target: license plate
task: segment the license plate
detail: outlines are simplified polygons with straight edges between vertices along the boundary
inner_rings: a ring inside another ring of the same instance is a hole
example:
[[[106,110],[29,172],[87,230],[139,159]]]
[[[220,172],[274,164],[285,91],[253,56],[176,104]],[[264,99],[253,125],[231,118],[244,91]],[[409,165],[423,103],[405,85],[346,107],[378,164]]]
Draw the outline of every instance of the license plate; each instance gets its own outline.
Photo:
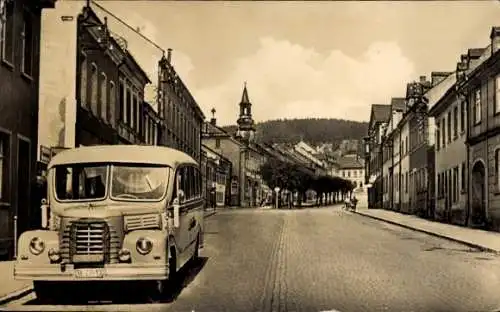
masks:
[[[81,279],[90,278],[103,278],[105,273],[103,269],[95,268],[97,269],[76,269],[74,272],[74,277],[77,278],[83,278]]]

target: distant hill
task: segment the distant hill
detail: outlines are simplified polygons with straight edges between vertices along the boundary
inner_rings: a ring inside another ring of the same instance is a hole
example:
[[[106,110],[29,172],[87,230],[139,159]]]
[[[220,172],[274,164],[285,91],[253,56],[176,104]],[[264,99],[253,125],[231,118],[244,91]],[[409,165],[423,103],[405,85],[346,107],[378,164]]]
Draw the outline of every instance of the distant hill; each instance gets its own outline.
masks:
[[[307,142],[312,144],[333,143],[336,147],[343,139],[355,139],[359,140],[367,134],[368,123],[337,119],[329,119],[311,118],[309,119],[283,119],[266,121],[256,124],[257,134],[257,140],[261,142],[274,143],[296,143],[302,139]],[[222,127],[231,134],[236,131],[237,127],[236,125]]]

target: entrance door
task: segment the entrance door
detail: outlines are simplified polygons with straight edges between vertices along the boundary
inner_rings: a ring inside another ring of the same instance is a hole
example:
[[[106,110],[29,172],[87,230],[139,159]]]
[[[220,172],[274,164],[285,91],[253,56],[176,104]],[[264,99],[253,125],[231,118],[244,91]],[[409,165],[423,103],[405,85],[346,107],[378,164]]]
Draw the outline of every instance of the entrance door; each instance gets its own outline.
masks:
[[[471,196],[472,201],[471,210],[471,222],[473,226],[477,226],[481,227],[485,226],[486,216],[486,201],[485,190],[486,192],[485,183],[485,168],[482,162],[478,161],[473,166],[471,175],[472,179],[472,192]]]
[[[31,210],[33,209],[30,199],[31,190],[30,179],[30,165],[31,161],[30,152],[30,141],[26,138],[22,137],[18,137],[17,164],[17,190],[16,194],[17,200],[17,213],[18,217],[17,228],[17,237],[23,232],[29,229],[34,224],[30,224],[30,216],[36,212]]]

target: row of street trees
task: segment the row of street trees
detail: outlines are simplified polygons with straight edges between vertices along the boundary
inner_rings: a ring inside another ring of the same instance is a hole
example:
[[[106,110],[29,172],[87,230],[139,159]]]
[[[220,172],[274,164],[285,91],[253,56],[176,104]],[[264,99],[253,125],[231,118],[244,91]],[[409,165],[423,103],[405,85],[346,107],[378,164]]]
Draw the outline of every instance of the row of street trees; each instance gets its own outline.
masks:
[[[317,195],[317,205],[329,204],[323,201],[323,195],[333,200],[338,199],[342,199],[354,189],[354,184],[348,180],[339,177],[325,176],[317,176],[312,170],[294,163],[285,162],[277,159],[269,159],[266,163],[261,166],[260,171],[262,178],[271,189],[278,187],[282,190],[286,190],[298,193],[298,205],[300,206],[305,199],[307,190],[314,190]]]

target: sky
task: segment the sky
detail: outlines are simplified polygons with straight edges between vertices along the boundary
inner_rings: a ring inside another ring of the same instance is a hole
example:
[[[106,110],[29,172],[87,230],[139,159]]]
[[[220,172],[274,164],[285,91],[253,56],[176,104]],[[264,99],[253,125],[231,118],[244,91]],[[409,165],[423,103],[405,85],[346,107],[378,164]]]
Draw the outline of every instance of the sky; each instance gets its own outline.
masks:
[[[221,125],[235,124],[244,83],[246,81],[255,122],[281,118],[336,118],[359,121],[369,121],[371,104],[389,104],[392,97],[404,97],[406,83],[416,80],[423,75],[430,77],[431,71],[453,71],[460,56],[470,48],[487,47],[492,26],[500,26],[500,1],[346,2],[269,2],[121,1],[101,0],[96,2],[119,17],[163,49],[171,48],[173,65],[205,114],[207,119],[211,118],[211,109],[215,107],[217,122]],[[111,29],[129,42],[131,52],[151,76],[155,75],[156,63],[163,52],[108,16]]]

